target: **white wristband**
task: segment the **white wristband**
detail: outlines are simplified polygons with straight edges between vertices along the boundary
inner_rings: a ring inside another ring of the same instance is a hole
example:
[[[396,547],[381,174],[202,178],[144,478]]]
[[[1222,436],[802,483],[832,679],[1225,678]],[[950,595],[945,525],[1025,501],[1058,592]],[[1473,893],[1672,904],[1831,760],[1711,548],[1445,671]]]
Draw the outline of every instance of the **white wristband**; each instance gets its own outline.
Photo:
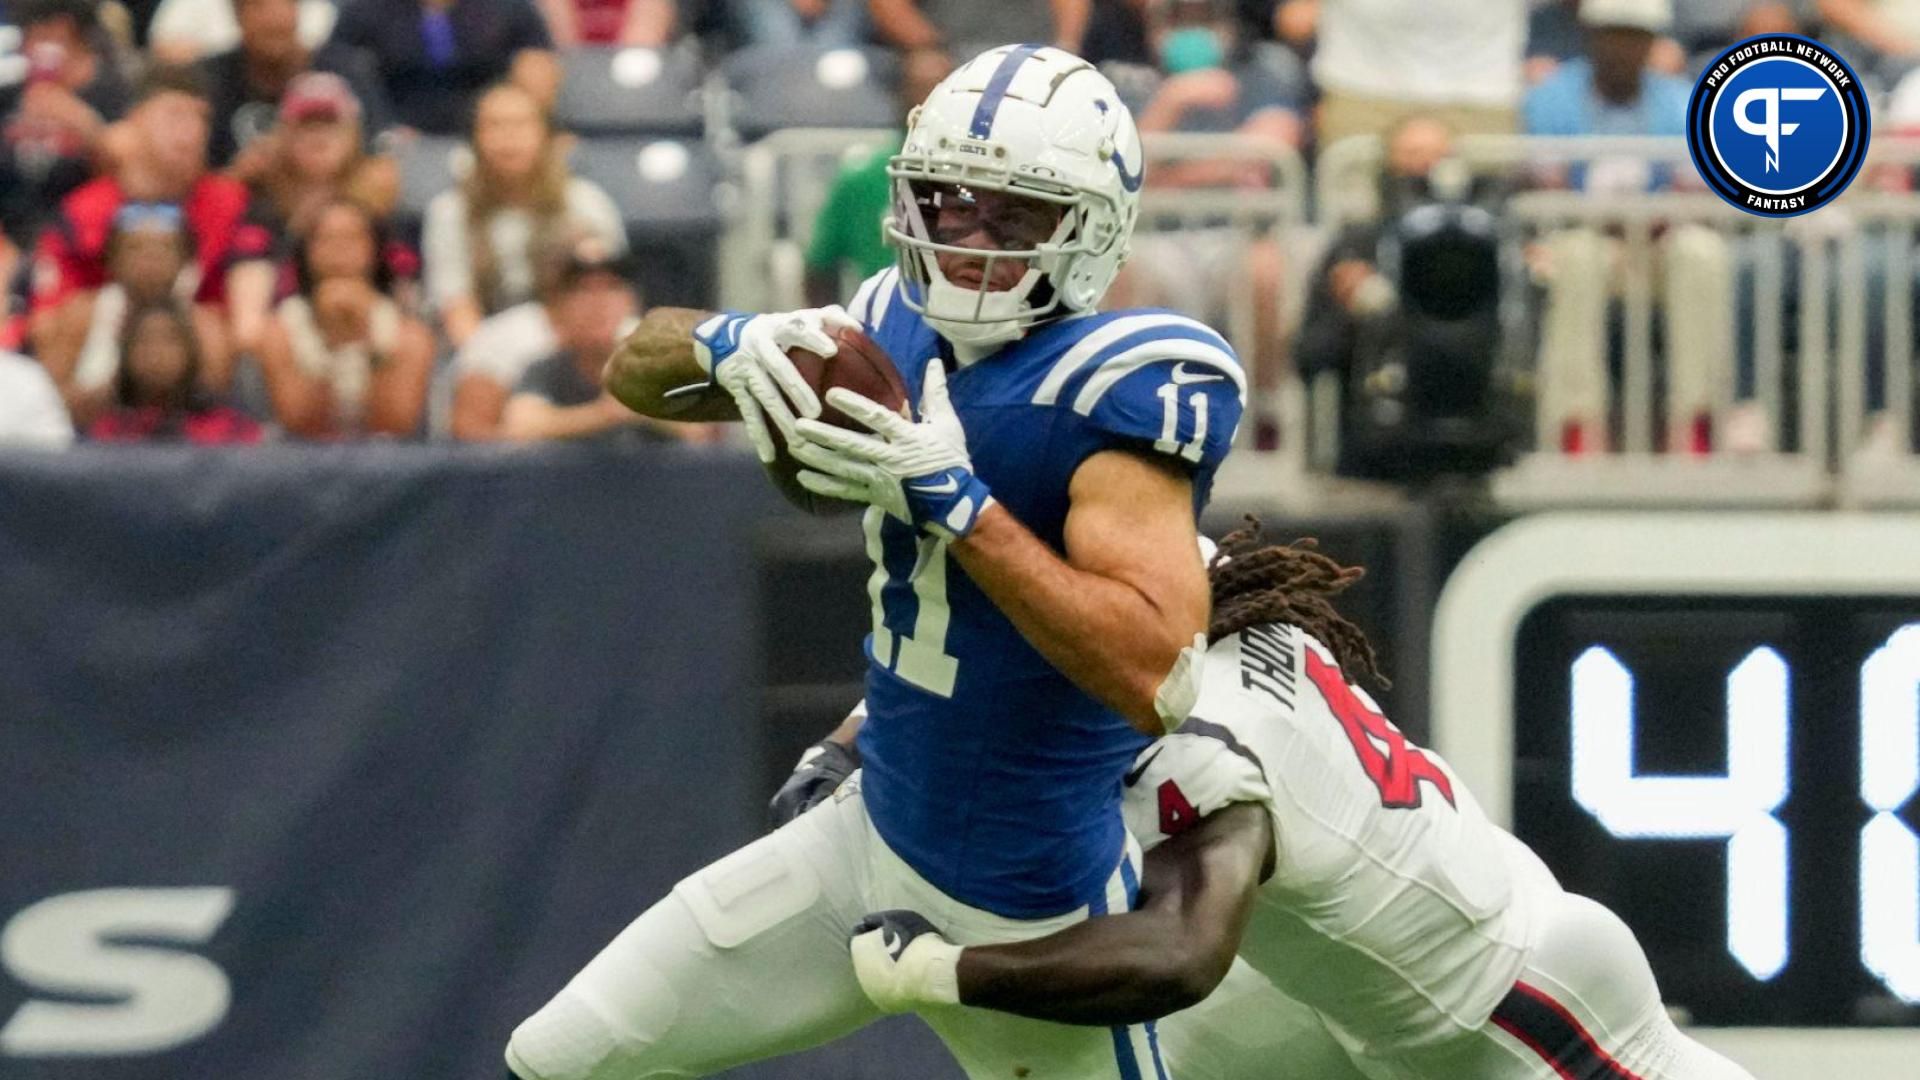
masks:
[[[957,964],[963,948],[943,939],[928,935],[914,941],[902,958],[904,981],[918,1001],[936,1005],[958,1005],[960,1001],[957,982]]]

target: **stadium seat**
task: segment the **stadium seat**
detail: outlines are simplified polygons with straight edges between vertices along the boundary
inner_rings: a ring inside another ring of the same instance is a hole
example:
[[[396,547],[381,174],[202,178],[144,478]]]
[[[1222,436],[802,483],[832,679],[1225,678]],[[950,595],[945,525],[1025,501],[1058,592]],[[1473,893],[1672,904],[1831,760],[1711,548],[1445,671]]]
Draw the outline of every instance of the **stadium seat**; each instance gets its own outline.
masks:
[[[716,186],[722,179],[721,166],[711,151],[701,144],[681,141],[623,138],[582,140],[571,159],[575,173],[600,185],[621,209],[638,264],[636,280],[648,305],[712,306],[716,256],[723,221],[716,202]]]
[[[704,126],[700,91],[702,74],[694,58],[683,51],[636,48],[579,47],[562,51],[561,60],[565,76],[554,108],[557,125],[584,135],[698,135]]]
[[[395,215],[402,228],[410,232],[416,231],[424,218],[428,205],[436,195],[456,185],[471,167],[471,152],[460,137],[422,135],[401,142],[394,148],[401,175],[401,191]]]
[[[880,50],[777,45],[764,45],[741,50],[727,59],[723,71],[736,100],[733,122],[741,137],[749,141],[784,127],[898,127],[901,117],[893,94],[899,71],[894,55]]]

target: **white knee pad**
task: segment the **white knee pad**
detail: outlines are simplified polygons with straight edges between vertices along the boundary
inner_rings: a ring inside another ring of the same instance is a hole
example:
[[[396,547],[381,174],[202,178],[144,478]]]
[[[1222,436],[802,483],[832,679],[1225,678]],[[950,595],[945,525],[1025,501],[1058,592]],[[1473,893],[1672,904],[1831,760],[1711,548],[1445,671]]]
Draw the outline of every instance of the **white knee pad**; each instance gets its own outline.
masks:
[[[621,999],[628,1004],[617,1021],[595,1008],[577,984],[570,985],[514,1031],[504,1055],[510,1068],[523,1080],[640,1080],[692,1076],[685,1072],[655,1070],[647,1064],[648,1051],[671,1029],[678,1012],[678,1000],[667,980],[643,960],[629,956],[622,972]],[[645,1010],[633,1010],[634,1002],[646,1002]]]

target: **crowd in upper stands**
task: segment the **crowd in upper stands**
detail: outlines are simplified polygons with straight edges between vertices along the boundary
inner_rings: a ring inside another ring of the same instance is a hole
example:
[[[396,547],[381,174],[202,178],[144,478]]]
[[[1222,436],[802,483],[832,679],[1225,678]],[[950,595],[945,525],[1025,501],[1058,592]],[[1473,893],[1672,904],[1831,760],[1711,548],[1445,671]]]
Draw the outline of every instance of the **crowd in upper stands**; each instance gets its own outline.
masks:
[[[673,208],[646,210],[637,182],[679,177],[712,188],[700,149],[737,144],[783,125],[781,79],[840,81],[823,50],[852,49],[849,107],[892,123],[957,61],[1005,40],[1049,42],[1082,53],[1114,77],[1145,131],[1237,132],[1307,152],[1357,132],[1394,136],[1392,171],[1417,184],[1437,142],[1473,132],[1674,134],[1702,55],[1754,31],[1817,28],[1879,84],[1893,88],[1920,60],[1920,0],[122,0],[0,0],[0,439],[252,443],[263,439],[706,440],[707,432],[644,423],[599,390],[598,366],[646,302],[714,305],[711,270],[692,270],[646,222],[673,222]],[[877,226],[888,195],[882,154],[849,163],[811,237],[808,292],[822,300],[891,257]],[[679,80],[690,89],[711,71],[771,87],[725,120],[727,130],[668,95],[651,134],[684,140],[596,158],[597,120],[625,87]],[[1123,284],[1127,300],[1206,308],[1222,265],[1199,229],[1141,264]],[[1335,311],[1364,309],[1370,269],[1356,248],[1338,247],[1315,287],[1316,304]],[[1233,182],[1203,161],[1153,171],[1155,186]],[[1257,373],[1269,384],[1284,364],[1277,325],[1262,324]],[[1254,250],[1244,270],[1278,289],[1278,253]],[[465,147],[457,167],[420,152],[453,141]]]

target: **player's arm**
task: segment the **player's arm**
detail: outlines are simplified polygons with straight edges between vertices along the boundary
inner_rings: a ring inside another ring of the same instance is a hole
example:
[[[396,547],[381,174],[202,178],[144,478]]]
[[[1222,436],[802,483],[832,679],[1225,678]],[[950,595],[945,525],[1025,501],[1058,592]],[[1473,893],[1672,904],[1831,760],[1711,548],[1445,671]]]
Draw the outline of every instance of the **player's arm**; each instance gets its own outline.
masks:
[[[686,308],[652,308],[609,360],[602,379],[607,390],[634,412],[660,419],[707,422],[740,420],[740,414],[730,394],[719,392],[667,396],[673,390],[710,383],[709,374],[697,362],[692,331],[715,314]]]
[[[1124,449],[1092,454],[1075,473],[1070,484],[1064,559],[996,502],[983,512],[972,531],[950,547],[964,570],[1047,660],[1084,690],[1123,715],[1134,727],[1157,736],[1163,727],[1154,707],[1154,694],[1183,649],[1206,629],[1210,596],[1204,568],[1194,554],[1197,543],[1191,480],[1179,465]]]
[[[860,329],[860,324],[837,306],[775,314],[713,313],[677,308],[651,310],[609,361],[602,378],[609,393],[634,412],[657,419],[701,422],[740,420],[762,463],[773,463],[777,452],[768,425],[791,441],[797,417],[819,417],[821,409],[818,396],[786,354],[796,347],[832,357],[838,347],[830,332],[842,328]]]
[[[857,928],[852,947],[856,972],[869,996],[885,1011],[904,1011],[927,1005],[956,1003],[1061,1023],[1115,1027],[1154,1019],[1199,1003],[1224,979],[1240,943],[1258,886],[1271,871],[1275,851],[1270,817],[1261,805],[1241,803],[1209,816],[1193,829],[1160,845],[1147,855],[1143,874],[1143,906],[1136,912],[1087,920],[1055,934],[1012,944],[956,948],[913,913],[889,912],[870,917]]]

